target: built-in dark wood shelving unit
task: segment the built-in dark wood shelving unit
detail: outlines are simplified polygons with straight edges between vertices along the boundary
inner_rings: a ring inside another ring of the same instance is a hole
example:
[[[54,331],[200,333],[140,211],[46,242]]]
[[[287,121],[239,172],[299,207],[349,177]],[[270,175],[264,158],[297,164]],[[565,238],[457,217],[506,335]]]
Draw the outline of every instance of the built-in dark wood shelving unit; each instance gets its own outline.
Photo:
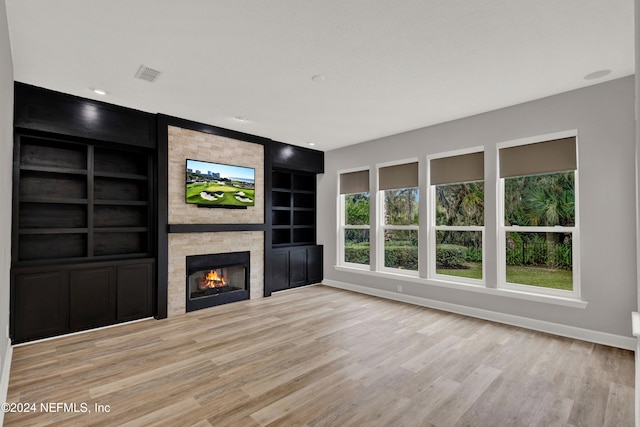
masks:
[[[269,295],[273,292],[299,286],[317,283],[322,280],[323,252],[322,246],[316,244],[316,176],[324,171],[324,158],[322,152],[284,144],[273,141],[271,148],[271,160],[272,164],[269,212],[271,237],[271,244],[267,251],[268,262],[266,268],[266,278],[265,295]]]
[[[150,114],[17,83],[15,87],[12,253],[11,284],[11,339],[16,343],[152,316],[155,310],[153,304],[156,249],[155,244],[155,117]]]

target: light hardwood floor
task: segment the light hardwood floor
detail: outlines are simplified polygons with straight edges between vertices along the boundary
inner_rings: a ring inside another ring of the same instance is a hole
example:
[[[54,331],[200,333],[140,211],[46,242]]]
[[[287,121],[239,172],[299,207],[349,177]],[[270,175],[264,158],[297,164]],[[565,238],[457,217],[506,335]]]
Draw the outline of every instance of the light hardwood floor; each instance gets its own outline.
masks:
[[[10,402],[36,403],[36,413],[6,413],[5,426],[85,425],[98,426],[300,426],[633,426],[633,352],[536,332],[321,286],[313,286],[274,294],[269,298],[239,302],[162,320],[149,320],[14,348],[8,397]],[[84,402],[91,413],[42,412],[39,403],[75,403],[80,412]],[[109,405],[109,412],[96,413],[94,404]]]

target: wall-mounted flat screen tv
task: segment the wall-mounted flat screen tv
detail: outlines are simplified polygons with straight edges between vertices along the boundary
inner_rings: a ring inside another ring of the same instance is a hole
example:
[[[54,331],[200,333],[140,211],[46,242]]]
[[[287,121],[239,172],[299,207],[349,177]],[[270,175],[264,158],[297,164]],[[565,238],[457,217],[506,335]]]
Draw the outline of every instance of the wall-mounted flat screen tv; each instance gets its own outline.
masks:
[[[255,169],[253,168],[186,159],[186,202],[204,207],[243,208],[255,205]]]

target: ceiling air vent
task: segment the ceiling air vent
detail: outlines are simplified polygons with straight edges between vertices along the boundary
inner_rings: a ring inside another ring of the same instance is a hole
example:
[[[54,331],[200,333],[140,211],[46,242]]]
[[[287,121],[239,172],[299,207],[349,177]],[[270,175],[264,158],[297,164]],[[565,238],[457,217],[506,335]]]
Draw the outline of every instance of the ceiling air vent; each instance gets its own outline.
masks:
[[[136,74],[135,75],[136,78],[147,81],[152,82],[154,82],[160,73],[160,71],[141,65]]]

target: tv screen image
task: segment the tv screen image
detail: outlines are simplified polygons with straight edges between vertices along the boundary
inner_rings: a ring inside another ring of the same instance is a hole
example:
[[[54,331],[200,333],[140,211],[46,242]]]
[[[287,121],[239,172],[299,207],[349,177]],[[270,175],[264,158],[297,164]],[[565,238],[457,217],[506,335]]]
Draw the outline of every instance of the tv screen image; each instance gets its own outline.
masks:
[[[186,202],[202,206],[221,207],[246,207],[255,205],[255,169],[247,167],[238,166],[188,159],[186,163]]]

